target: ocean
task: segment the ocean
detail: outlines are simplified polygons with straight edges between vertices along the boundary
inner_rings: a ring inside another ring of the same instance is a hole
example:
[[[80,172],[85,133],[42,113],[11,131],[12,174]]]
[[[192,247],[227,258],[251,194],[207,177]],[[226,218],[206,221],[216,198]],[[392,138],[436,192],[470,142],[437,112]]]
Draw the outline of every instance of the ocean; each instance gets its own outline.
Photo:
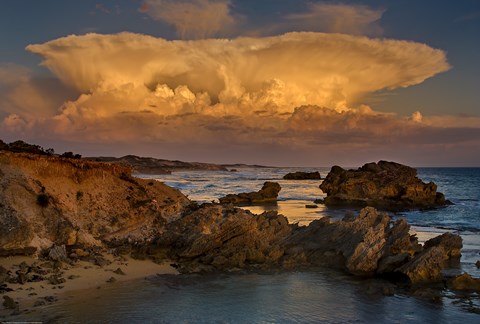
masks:
[[[77,294],[66,300],[50,306],[49,312],[62,322],[137,323],[382,323],[480,323],[480,296],[476,294],[464,294],[462,298],[447,289],[442,291],[436,300],[397,291],[394,296],[384,296],[371,290],[372,280],[353,277],[327,269],[304,272],[250,273],[201,275],[160,276],[139,282],[116,284],[95,292],[94,296],[89,292]],[[229,193],[258,191],[265,181],[278,181],[282,188],[277,205],[244,207],[256,213],[271,209],[277,210],[288,218],[291,223],[306,225],[314,219],[325,217],[340,219],[347,213],[358,212],[352,209],[331,209],[321,205],[313,210],[304,206],[325,196],[319,188],[320,180],[295,181],[281,179],[286,173],[296,171],[319,171],[324,178],[331,168],[240,168],[235,172],[189,171],[175,172],[170,175],[152,176],[140,175],[144,178],[152,178],[179,189],[191,199],[200,202],[209,202]],[[460,234],[464,241],[460,266],[448,270],[454,273],[468,272],[475,277],[480,277],[480,271],[474,264],[480,257],[480,168],[420,168],[417,175],[425,182],[433,181],[454,205],[427,211],[419,211],[391,214],[393,218],[405,217],[412,226],[412,234],[416,234],[421,242],[447,231]]]

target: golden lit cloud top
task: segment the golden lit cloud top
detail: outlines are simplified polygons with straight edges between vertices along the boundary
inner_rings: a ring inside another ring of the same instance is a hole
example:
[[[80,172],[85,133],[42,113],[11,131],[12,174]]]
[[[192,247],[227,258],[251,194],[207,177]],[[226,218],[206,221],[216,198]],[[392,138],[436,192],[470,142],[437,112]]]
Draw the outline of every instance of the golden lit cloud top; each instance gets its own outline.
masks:
[[[290,33],[279,36],[260,38],[214,39],[190,41],[172,41],[133,33],[122,33],[114,35],[89,34],[82,36],[69,36],[38,45],[29,45],[26,50],[44,57],[43,64],[64,82],[82,92],[95,94],[128,91],[147,99],[153,106],[180,100],[197,101],[197,95],[204,101],[223,104],[230,113],[241,114],[259,110],[267,110],[271,112],[292,112],[295,107],[307,104],[323,106],[338,110],[348,109],[349,103],[368,93],[386,88],[390,89],[418,84],[428,78],[449,68],[444,52],[418,43],[402,41],[373,39],[339,34],[309,33]],[[171,114],[167,107],[157,113]],[[114,112],[119,108],[110,107]]]

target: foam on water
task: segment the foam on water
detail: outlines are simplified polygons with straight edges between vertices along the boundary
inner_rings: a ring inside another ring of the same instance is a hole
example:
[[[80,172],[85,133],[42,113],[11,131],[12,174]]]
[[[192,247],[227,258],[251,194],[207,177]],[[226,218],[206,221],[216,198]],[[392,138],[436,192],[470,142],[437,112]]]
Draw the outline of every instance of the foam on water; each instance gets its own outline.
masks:
[[[170,175],[164,175],[154,178],[182,191],[192,199],[201,202],[209,202],[231,193],[259,191],[265,181],[276,181],[282,186],[279,196],[278,210],[295,223],[299,218],[311,218],[312,211],[305,211],[305,204],[311,204],[314,199],[326,197],[319,187],[321,180],[311,180],[303,181],[283,180],[282,176],[289,172],[300,171],[310,172],[319,171],[324,178],[327,174],[330,168],[239,168],[237,172],[186,171],[176,172]],[[405,217],[413,225],[425,227],[438,227],[456,231],[467,231],[480,232],[480,168],[419,168],[418,177],[426,182],[432,181],[436,183],[439,191],[444,193],[447,199],[451,200],[454,205],[427,211],[414,211],[395,215],[401,217]],[[320,208],[314,212],[319,218],[326,216],[337,218],[343,216],[347,209]],[[252,207],[256,211],[261,211],[262,207]],[[296,204],[299,209],[289,208]],[[269,209],[276,209],[270,205]]]

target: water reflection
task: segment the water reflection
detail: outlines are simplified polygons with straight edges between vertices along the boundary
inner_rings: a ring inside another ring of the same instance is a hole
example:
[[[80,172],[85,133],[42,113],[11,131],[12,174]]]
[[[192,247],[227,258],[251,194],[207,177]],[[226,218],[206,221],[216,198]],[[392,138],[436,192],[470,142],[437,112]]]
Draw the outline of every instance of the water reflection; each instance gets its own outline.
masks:
[[[478,320],[478,315],[466,312],[452,304],[450,298],[443,298],[443,304],[433,303],[423,299],[400,294],[390,297],[370,291],[371,280],[359,279],[327,270],[311,272],[295,272],[268,274],[197,275],[163,276],[154,278],[147,281],[116,284],[97,291],[77,294],[65,302],[53,305],[44,311],[50,314],[58,314],[60,322],[157,323],[315,323],[321,322],[392,323],[458,322]]]

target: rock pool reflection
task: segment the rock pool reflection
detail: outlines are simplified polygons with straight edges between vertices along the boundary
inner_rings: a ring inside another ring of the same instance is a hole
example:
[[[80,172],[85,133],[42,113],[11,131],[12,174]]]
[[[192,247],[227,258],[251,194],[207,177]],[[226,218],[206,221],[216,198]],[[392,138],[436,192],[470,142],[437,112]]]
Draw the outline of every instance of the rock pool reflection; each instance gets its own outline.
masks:
[[[138,322],[147,323],[315,323],[321,322],[332,323],[379,323],[472,322],[479,319],[479,315],[467,312],[454,304],[451,299],[444,296],[438,304],[428,300],[404,295],[384,296],[376,289],[372,289],[379,281],[359,279],[327,270],[308,272],[289,272],[262,274],[235,274],[160,276],[144,281],[125,284],[116,284],[104,289],[77,294],[64,302],[50,306],[48,313],[57,315],[58,322],[93,322],[126,323]]]

